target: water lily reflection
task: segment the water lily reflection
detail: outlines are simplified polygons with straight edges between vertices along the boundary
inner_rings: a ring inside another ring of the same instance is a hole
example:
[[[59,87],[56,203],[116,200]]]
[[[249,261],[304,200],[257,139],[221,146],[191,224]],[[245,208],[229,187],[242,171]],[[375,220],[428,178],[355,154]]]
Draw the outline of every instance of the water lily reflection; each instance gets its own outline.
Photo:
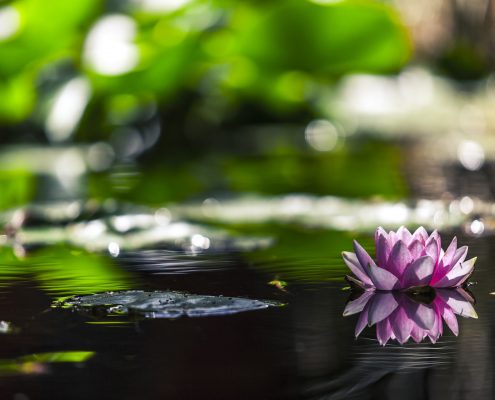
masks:
[[[367,325],[371,327],[376,324],[376,335],[380,344],[384,345],[391,339],[396,339],[400,344],[404,344],[411,338],[418,343],[428,337],[433,344],[438,340],[443,333],[443,321],[456,336],[460,333],[456,315],[469,318],[478,318],[473,305],[474,299],[468,292],[461,288],[456,289],[432,289],[421,293],[399,292],[384,292],[364,291],[356,298],[349,301],[344,310],[344,316],[360,313],[355,330],[356,337],[358,337]]]

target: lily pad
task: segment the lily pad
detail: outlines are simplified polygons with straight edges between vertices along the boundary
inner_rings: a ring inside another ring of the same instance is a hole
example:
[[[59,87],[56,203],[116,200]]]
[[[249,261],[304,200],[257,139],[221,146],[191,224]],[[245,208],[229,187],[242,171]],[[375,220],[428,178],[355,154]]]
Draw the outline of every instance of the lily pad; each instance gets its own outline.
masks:
[[[133,290],[129,291],[108,292],[84,296],[76,296],[57,301],[54,305],[55,308],[67,308],[82,311],[91,311],[101,313],[102,310],[109,315],[133,314],[146,318],[177,318],[182,316],[197,317],[225,315],[248,311],[264,309],[275,306],[282,306],[279,302],[256,300],[244,298],[190,294],[185,292],[169,291],[156,291],[152,292]]]

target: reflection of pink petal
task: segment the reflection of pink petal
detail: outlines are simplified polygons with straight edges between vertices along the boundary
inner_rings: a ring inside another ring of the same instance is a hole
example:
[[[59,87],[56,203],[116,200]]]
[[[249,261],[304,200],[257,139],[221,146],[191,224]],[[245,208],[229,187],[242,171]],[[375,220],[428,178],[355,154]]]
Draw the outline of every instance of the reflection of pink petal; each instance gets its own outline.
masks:
[[[363,330],[366,326],[368,322],[368,315],[369,303],[367,303],[364,309],[360,314],[356,325],[355,332],[355,337],[358,337],[359,335]]]
[[[413,324],[413,328],[411,331],[411,336],[416,343],[418,343],[422,341],[424,337],[425,333],[425,331],[418,326]]]
[[[427,305],[419,303],[416,303],[408,299],[405,300],[406,309],[410,318],[412,319],[417,326],[421,328],[426,330],[430,330],[434,326],[435,318],[435,312],[431,305]]]
[[[448,289],[441,290],[437,290],[437,294],[452,310],[455,314],[470,318],[478,318],[477,314],[473,306],[463,295],[461,291]]]
[[[397,308],[398,304],[394,297],[392,293],[388,292],[376,293],[371,300],[368,315],[368,325],[371,326],[382,320],[386,318]]]
[[[384,346],[392,336],[392,328],[390,323],[388,319],[384,319],[386,320],[380,321],[377,325],[376,330],[377,338],[380,344]]]
[[[372,291],[365,291],[360,297],[348,303],[347,304],[343,313],[343,316],[347,316],[355,314],[362,311],[370,299],[370,298],[374,296]]]
[[[401,345],[411,339],[418,343],[428,337],[432,343],[436,343],[444,331],[443,320],[455,335],[459,335],[459,328],[456,316],[458,314],[468,317],[477,317],[471,303],[472,299],[467,292],[461,289],[437,289],[434,299],[430,304],[424,304],[413,300],[409,295],[402,292],[389,292],[363,291],[359,298],[349,302],[344,311],[345,316],[360,312],[355,332],[357,338],[367,325],[376,325],[376,333],[378,341],[382,346],[391,340],[397,340]]]
[[[443,332],[443,325],[442,320],[440,315],[436,310],[434,316],[434,321],[433,325],[431,329],[427,331],[427,334],[430,339],[431,343],[436,343],[436,342],[442,334]]]
[[[413,321],[408,316],[403,308],[399,306],[394,312],[388,319],[390,322],[393,332],[400,344],[406,343],[409,338],[414,325]]]
[[[447,325],[454,335],[458,336],[459,332],[459,328],[456,316],[455,315],[451,308],[447,306],[448,307],[443,307],[443,311],[442,316]]]

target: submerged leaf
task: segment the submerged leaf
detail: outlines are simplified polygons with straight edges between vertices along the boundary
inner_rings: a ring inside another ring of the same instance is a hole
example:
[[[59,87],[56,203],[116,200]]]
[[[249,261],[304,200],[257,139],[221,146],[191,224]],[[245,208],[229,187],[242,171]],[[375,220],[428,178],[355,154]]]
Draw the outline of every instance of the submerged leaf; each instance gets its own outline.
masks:
[[[99,311],[104,310],[108,315],[123,314],[135,314],[147,318],[175,318],[183,316],[195,317],[234,314],[240,312],[263,309],[273,306],[280,306],[280,303],[242,298],[205,295],[197,295],[173,291],[159,291],[151,292],[132,290],[133,291],[108,292],[85,296],[76,296],[60,300],[53,305],[57,308],[69,308],[79,310]]]

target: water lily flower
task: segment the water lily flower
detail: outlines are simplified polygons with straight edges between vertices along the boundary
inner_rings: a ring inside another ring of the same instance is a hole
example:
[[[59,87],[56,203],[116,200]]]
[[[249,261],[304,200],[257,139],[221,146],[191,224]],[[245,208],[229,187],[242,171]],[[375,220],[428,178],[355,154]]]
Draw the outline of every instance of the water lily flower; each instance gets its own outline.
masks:
[[[405,344],[411,337],[417,344],[427,337],[434,344],[443,333],[443,321],[457,337],[459,330],[456,314],[468,318],[478,318],[472,304],[475,300],[462,288],[455,289],[437,289],[434,293],[434,299],[430,303],[417,301],[413,296],[403,292],[383,292],[365,291],[356,299],[347,303],[343,315],[348,316],[353,314],[360,313],[355,330],[355,336],[358,337],[367,325],[371,326],[376,325],[376,335],[380,344],[384,345],[391,339],[395,339],[401,344]]]
[[[430,236],[423,227],[418,228],[413,234],[406,227],[400,227],[396,232],[392,231],[388,233],[380,226],[375,233],[376,260],[372,259],[366,251],[358,242],[354,240],[354,247],[355,253],[343,252],[343,259],[354,275],[347,277],[350,281],[365,290],[402,290],[419,286],[429,286],[437,288],[454,288],[462,286],[473,273],[476,257],[466,261],[468,246],[457,247],[457,241],[455,237],[445,251],[441,249],[441,238],[436,230]]]

